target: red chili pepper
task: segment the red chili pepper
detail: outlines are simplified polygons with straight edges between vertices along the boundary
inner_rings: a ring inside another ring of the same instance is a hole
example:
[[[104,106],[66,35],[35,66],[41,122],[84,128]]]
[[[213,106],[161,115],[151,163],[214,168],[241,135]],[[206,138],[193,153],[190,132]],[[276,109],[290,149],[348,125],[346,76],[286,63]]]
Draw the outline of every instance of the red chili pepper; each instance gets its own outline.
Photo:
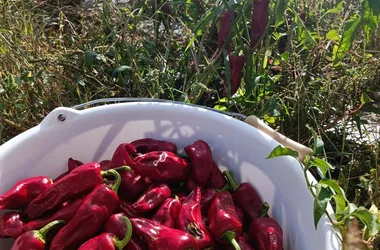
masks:
[[[124,166],[130,166],[130,168],[133,164],[132,154],[133,155],[135,155],[137,153],[136,148],[132,145],[128,143],[121,143],[116,149],[112,157],[111,162],[111,168],[114,168]]]
[[[254,249],[244,237],[240,236],[237,240],[237,242],[241,250],[254,250]],[[225,248],[224,249],[228,250],[232,250],[236,249],[232,246],[228,246]]]
[[[109,160],[104,160],[100,162],[99,163],[100,167],[102,171],[106,171],[110,169],[111,169],[111,161]]]
[[[144,193],[132,206],[136,211],[144,213],[148,212],[154,209],[159,207],[165,200],[171,196],[171,191],[168,185],[164,183],[160,182],[155,182]]]
[[[144,214],[136,210],[132,207],[132,204],[122,199],[120,199],[120,203],[119,208],[115,211],[124,213],[127,217],[131,218],[132,217],[145,217]]]
[[[210,232],[207,229],[204,223],[203,223],[200,206],[201,196],[201,191],[199,187],[194,189],[183,203],[177,221],[177,228],[192,235],[196,239],[199,249],[213,248],[214,242]]]
[[[184,181],[188,178],[189,170],[188,163],[183,159],[175,154],[171,152],[163,151],[153,151],[136,157],[134,160],[134,168],[138,174],[149,178],[153,180],[166,181]]]
[[[52,222],[51,222],[40,230],[36,230],[28,231],[19,236],[16,240],[12,246],[11,250],[45,250],[46,240],[46,236],[47,234],[52,228],[61,223],[64,223],[64,221],[54,221]]]
[[[37,230],[43,227],[49,223],[56,220],[62,220],[66,222],[67,224],[72,219],[79,208],[83,201],[83,198],[79,198],[64,206],[53,214],[49,216],[37,219],[29,222],[24,226],[24,230],[26,231]]]
[[[136,149],[138,153],[142,153],[143,154],[154,151],[169,151],[167,152],[177,153],[177,147],[174,143],[166,141],[158,140],[150,138],[146,138],[144,139],[136,140],[130,143],[136,148]]]
[[[24,231],[24,223],[19,213],[13,212],[7,212],[0,217],[0,238],[11,238],[15,239],[21,235]]]
[[[118,194],[122,198],[128,201],[133,202],[137,200],[147,189],[148,185],[142,176],[137,174],[137,173],[132,170],[133,171],[124,171],[120,173],[121,177],[121,183]]]
[[[25,210],[26,216],[30,219],[34,219],[40,216],[47,211],[51,210],[64,203],[65,201],[76,198],[91,191],[96,186],[103,183],[103,176],[108,175],[108,171],[104,172],[100,170],[100,164],[92,162],[81,166],[75,169],[68,175],[56,182],[52,186],[29,203]],[[126,171],[130,168],[125,167]]]
[[[220,189],[224,188],[227,184],[227,182],[222,172],[214,161],[213,162],[212,168],[208,183],[207,187],[209,188]]]
[[[87,240],[95,235],[119,205],[119,199],[117,193],[121,179],[116,170],[111,169],[106,172],[115,177],[115,181],[112,187],[102,184],[97,185],[85,198],[72,220],[60,230],[51,243],[50,250],[60,250],[64,249],[77,248]]]
[[[40,176],[36,177],[32,177],[17,182],[12,188],[2,195],[0,197],[0,209],[21,209],[28,205],[31,201],[42,193],[43,193],[52,186],[52,180],[45,176]]]
[[[236,211],[236,212],[241,223],[244,224],[245,220],[244,219],[244,213],[242,209],[238,207],[235,207]]]
[[[264,218],[258,218],[254,219],[250,225],[249,234],[251,240],[254,245],[257,246],[258,250],[283,250],[283,232],[280,226],[277,221],[271,218],[266,217]]]
[[[217,241],[221,243],[226,243],[230,242],[236,250],[240,249],[236,239],[241,235],[242,231],[242,224],[239,219],[237,215],[232,196],[228,191],[224,191],[217,194],[212,203],[208,212],[209,226],[210,231]]]
[[[119,250],[123,250],[124,248],[129,242],[131,238],[132,234],[132,226],[130,220],[125,216],[121,216],[120,219],[126,229],[123,236],[116,236],[116,235],[110,232],[105,232],[87,241],[80,246],[78,250],[92,250],[96,249],[107,250],[113,250],[117,249]]]
[[[201,213],[203,214],[207,214],[210,207],[215,197],[218,193],[217,189],[209,188],[202,193],[200,205],[201,207]]]
[[[238,12],[236,11],[231,12],[233,13],[229,13],[229,11],[224,11],[221,17],[221,26],[220,30],[218,34],[218,49],[219,51],[222,47],[227,38],[228,35],[232,27],[232,23],[233,24],[231,16],[232,16],[235,20],[238,14]]]
[[[192,164],[192,169],[191,173],[190,178],[191,179],[198,183],[201,188],[207,185],[212,170],[213,164],[212,152],[210,147],[205,141],[201,140],[197,140],[193,144],[185,146],[184,150],[191,160]]]
[[[152,220],[154,222],[171,228],[175,228],[177,219],[180,211],[182,207],[182,204],[178,199],[174,198],[169,198],[165,200],[165,201],[160,207],[157,212],[153,215]]]
[[[241,85],[242,73],[245,61],[245,60],[244,56],[236,56],[231,53],[229,54],[230,66],[230,94],[231,96],[235,94]],[[228,94],[227,93],[227,88],[228,88],[226,79],[225,77],[223,82],[224,90],[224,95]]]
[[[133,228],[133,233],[143,238],[149,249],[149,250],[166,249],[175,249],[198,250],[197,241],[189,234],[183,231],[156,224],[150,220],[142,218],[130,218]]]
[[[269,18],[269,6],[270,0],[254,0],[253,7],[253,11],[251,25],[251,39],[250,48],[254,48],[259,40],[263,34],[268,24]]]
[[[84,165],[84,163],[82,163],[82,162],[78,160],[74,160],[73,158],[69,158],[68,161],[68,170],[57,177],[53,180],[53,184],[54,183],[61,179],[67,175],[73,170],[78,167],[82,165]]]
[[[259,217],[263,206],[263,203],[255,189],[248,183],[246,181],[238,186],[234,181],[231,175],[228,171],[224,171],[225,176],[226,176],[232,190],[233,199],[236,205],[237,206],[242,209],[245,214],[248,218],[248,224],[254,219]]]
[[[146,250],[147,248],[146,244],[138,237],[132,236],[131,240],[129,242],[125,248],[123,249],[126,250]]]

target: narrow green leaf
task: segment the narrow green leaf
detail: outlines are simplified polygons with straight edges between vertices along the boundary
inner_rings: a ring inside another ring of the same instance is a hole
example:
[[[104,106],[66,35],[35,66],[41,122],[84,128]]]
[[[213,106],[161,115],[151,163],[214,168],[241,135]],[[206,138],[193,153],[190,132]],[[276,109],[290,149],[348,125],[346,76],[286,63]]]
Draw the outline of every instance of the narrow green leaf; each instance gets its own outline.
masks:
[[[335,55],[334,56],[334,60],[333,64],[336,65],[342,60],[351,47],[357,33],[361,19],[361,15],[355,15],[351,20],[347,21],[345,25],[343,34],[340,41],[338,48]]]
[[[373,13],[375,16],[379,16],[380,14],[380,1],[378,0],[369,0],[369,4],[370,8],[373,12]]]
[[[331,179],[325,178],[321,180],[320,179],[319,183],[322,184],[326,185],[333,189],[335,192],[337,194],[343,197],[345,196],[344,193],[344,192],[337,182]]]
[[[297,32],[298,40],[302,42],[300,43],[306,46],[306,47],[311,48],[317,44],[316,40],[313,37],[309,31],[306,27],[296,11],[292,10],[292,11],[295,16],[295,23],[297,28]]]
[[[362,105],[373,102],[373,101],[364,91],[361,95],[360,100],[361,102],[361,106]]]
[[[333,167],[327,162],[319,158],[314,158],[314,159],[310,161],[310,167],[316,167],[320,169],[324,177],[326,174],[326,173],[329,169],[333,169]]]
[[[313,154],[318,154],[323,152],[324,144],[323,140],[320,139],[318,135],[313,128],[312,128],[308,125],[305,126],[311,131],[311,132],[313,136],[313,143],[314,145],[313,150]]]
[[[231,78],[230,69],[231,69],[229,56],[226,50],[227,49],[223,49],[224,60],[226,80],[227,90],[227,96],[230,96],[231,90]]]
[[[326,35],[326,39],[331,40],[337,42],[339,42],[340,38],[339,34],[337,30],[330,30]]]
[[[338,214],[342,212],[343,212],[343,211],[346,206],[346,201],[344,197],[338,194],[334,195],[331,197],[335,200],[336,210],[335,208],[335,213]]]
[[[367,44],[370,40],[370,36],[371,32],[375,27],[376,29],[376,19],[374,15],[373,16],[373,11],[370,7],[369,0],[364,0],[362,3],[361,13],[362,19],[362,24]]]
[[[314,202],[314,222],[316,230],[319,221],[322,216],[326,211],[327,206],[333,195],[330,190],[331,189],[321,186],[323,185],[317,184],[316,187],[316,194]]]
[[[298,158],[298,152],[296,151],[294,151],[288,148],[283,147],[280,145],[273,149],[273,150],[270,154],[266,159],[269,159],[281,156],[291,156],[295,158]]]
[[[277,0],[276,5],[275,18],[275,22],[276,26],[277,26],[283,22],[284,20],[283,16],[285,12],[286,8],[288,4],[288,0]]]
[[[367,209],[363,207],[359,207],[357,210],[352,213],[351,212],[351,216],[355,216],[357,218],[367,227],[366,229],[366,233],[371,237],[376,236],[379,231],[379,226],[380,226],[377,218],[375,214],[370,213]]]

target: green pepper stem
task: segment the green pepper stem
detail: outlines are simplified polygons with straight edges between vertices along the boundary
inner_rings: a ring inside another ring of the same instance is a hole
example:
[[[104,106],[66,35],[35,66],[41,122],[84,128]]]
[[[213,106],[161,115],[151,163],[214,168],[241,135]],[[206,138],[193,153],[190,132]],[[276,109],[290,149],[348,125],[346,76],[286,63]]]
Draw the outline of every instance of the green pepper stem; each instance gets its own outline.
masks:
[[[36,237],[37,238],[42,242],[45,244],[46,236],[49,231],[55,226],[59,224],[66,223],[64,220],[56,220],[49,223],[39,230],[33,230]]]
[[[238,186],[233,179],[231,172],[227,170],[226,169],[223,173],[226,177],[229,184],[231,188],[231,191],[234,192],[238,189]]]
[[[109,187],[117,193],[120,185],[121,183],[121,177],[119,173],[115,170],[113,169],[112,169],[105,171],[101,171],[102,176],[107,176],[111,175],[114,176],[115,180],[113,184]]]
[[[218,192],[222,192],[227,191],[230,189],[230,184],[227,182],[225,186],[220,189],[217,189]]]
[[[113,169],[119,172],[121,171],[125,171],[130,172],[131,171],[131,167],[127,166],[119,166],[121,167],[113,168]]]
[[[116,247],[120,250],[124,249],[124,248],[129,242],[132,236],[132,225],[130,221],[127,216],[122,216],[121,219],[125,222],[126,226],[126,234],[124,238],[125,239],[119,240],[119,239],[115,237],[114,239],[114,243]]]
[[[269,206],[268,202],[264,202],[261,209],[260,216],[262,218],[267,216],[268,214],[269,208],[270,210],[270,204]]]
[[[231,243],[235,250],[241,250],[241,249],[235,238],[236,237],[236,233],[233,231],[227,231],[223,233],[222,237],[226,240]]]

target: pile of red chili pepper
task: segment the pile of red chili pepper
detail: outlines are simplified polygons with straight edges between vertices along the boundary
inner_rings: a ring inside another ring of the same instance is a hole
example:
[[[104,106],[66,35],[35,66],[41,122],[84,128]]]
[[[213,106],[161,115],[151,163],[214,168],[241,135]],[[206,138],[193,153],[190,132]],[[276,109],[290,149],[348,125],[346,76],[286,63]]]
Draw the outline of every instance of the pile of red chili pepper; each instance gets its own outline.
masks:
[[[15,238],[12,250],[48,249],[55,250],[78,249],[82,250],[103,249],[129,249],[169,250],[180,249],[189,250],[202,249],[283,250],[283,232],[276,220],[268,216],[269,205],[262,201],[253,186],[246,182],[238,185],[233,181],[233,174],[229,171],[221,172],[214,160],[210,146],[202,139],[184,147],[184,153],[180,156],[175,143],[146,138],[117,146],[111,160],[85,163],[69,158],[67,171],[53,180],[46,176],[37,176],[19,181],[8,191],[0,196],[0,210],[4,210],[0,219],[0,238]]]

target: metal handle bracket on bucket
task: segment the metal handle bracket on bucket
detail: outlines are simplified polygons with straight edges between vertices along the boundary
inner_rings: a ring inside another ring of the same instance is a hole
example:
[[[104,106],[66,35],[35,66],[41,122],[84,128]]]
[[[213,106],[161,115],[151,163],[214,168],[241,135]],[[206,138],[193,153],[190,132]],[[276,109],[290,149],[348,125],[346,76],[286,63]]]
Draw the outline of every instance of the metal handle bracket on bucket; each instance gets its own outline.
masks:
[[[247,117],[244,115],[238,113],[222,111],[207,107],[198,105],[181,102],[162,99],[146,98],[140,98],[127,97],[123,98],[112,98],[98,99],[74,106],[71,108],[79,110],[99,104],[103,104],[121,102],[157,102],[172,103],[191,106],[205,109],[232,117],[238,119],[247,123],[268,135],[281,144],[289,148],[298,152],[300,161],[303,161],[306,155],[313,153],[312,149],[309,148],[285,136],[274,130],[257,117],[253,115]]]

